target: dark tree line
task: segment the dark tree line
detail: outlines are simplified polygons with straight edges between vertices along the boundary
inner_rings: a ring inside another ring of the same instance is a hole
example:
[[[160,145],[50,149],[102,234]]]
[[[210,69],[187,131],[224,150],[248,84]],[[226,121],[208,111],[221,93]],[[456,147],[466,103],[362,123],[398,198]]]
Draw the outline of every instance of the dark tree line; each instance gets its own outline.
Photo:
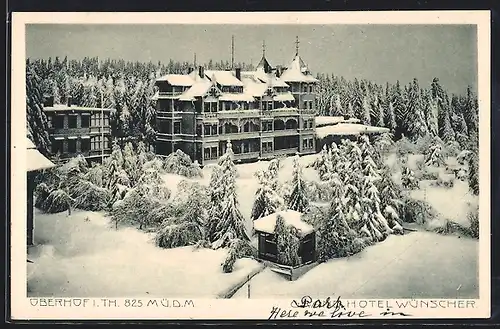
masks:
[[[464,95],[448,94],[440,83],[439,78],[434,78],[429,87],[421,86],[418,80],[414,79],[406,85],[402,85],[398,80],[395,84],[386,83],[384,86],[365,80],[348,81],[343,78],[332,75],[318,74],[317,78],[319,79],[317,105],[318,115],[355,117],[365,124],[386,127],[392,131],[397,139],[404,135],[408,138],[414,140],[427,135],[437,136],[446,142],[458,142],[462,148],[470,149],[477,143],[478,127],[478,102],[477,97],[468,86]]]

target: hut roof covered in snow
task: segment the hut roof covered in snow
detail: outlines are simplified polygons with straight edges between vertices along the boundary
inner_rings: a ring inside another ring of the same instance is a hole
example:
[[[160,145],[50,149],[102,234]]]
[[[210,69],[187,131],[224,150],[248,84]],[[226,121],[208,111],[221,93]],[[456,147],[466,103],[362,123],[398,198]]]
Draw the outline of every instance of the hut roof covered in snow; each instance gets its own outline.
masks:
[[[339,124],[320,127],[316,128],[316,133],[317,137],[321,139],[331,135],[355,135],[366,134],[381,133],[385,133],[391,131],[387,128],[383,127],[367,126],[362,124],[346,123],[339,123]]]
[[[277,212],[253,221],[255,231],[263,232],[265,233],[274,234],[274,230],[276,225],[276,220],[278,215],[282,216],[286,224],[294,227],[298,230],[300,234],[304,236],[314,231],[314,229],[311,225],[307,223],[302,220],[302,213],[290,209]]]
[[[56,165],[53,163],[39,152],[33,142],[28,138],[26,138],[26,146],[27,156],[26,160],[27,172],[45,169],[50,168]]]

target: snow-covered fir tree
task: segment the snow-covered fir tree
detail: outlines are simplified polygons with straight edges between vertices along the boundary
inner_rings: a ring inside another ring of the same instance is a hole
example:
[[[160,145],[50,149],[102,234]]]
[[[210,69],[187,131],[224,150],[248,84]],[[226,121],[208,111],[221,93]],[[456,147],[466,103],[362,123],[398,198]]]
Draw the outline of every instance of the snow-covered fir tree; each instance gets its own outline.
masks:
[[[221,210],[222,205],[224,198],[224,189],[221,183],[222,175],[222,171],[220,165],[214,165],[207,190],[208,194],[208,218],[206,222],[205,228],[207,240],[212,242],[215,241],[216,226],[219,221]]]
[[[293,161],[292,184],[292,191],[287,202],[288,209],[294,210],[300,212],[306,212],[309,206],[309,202],[306,191],[306,185],[304,180],[302,176],[302,168],[299,162],[299,158],[296,154]]]
[[[215,249],[228,246],[228,245],[232,239],[239,239],[249,241],[249,238],[246,232],[244,224],[244,219],[239,209],[236,192],[236,168],[233,161],[233,154],[231,142],[228,140],[225,154],[220,158],[218,163],[221,168],[220,186],[222,186],[222,206],[218,222],[215,227],[215,231],[214,236],[215,240],[213,246]]]
[[[283,208],[284,204],[283,198],[278,194],[277,187],[277,176],[276,167],[272,161],[271,164],[267,171],[259,171],[256,173],[256,177],[260,183],[255,195],[255,200],[252,208],[251,219],[254,220],[271,214]]]
[[[425,153],[425,164],[428,166],[441,166],[445,164],[442,148],[441,144],[437,138],[435,138],[432,145],[429,147]]]
[[[28,71],[26,77],[26,102],[27,124],[27,133],[28,137],[35,145],[40,152],[45,155],[48,155],[50,151],[50,138],[48,132],[48,123],[47,118],[43,110],[43,95],[41,89],[41,80],[34,71],[28,67]]]

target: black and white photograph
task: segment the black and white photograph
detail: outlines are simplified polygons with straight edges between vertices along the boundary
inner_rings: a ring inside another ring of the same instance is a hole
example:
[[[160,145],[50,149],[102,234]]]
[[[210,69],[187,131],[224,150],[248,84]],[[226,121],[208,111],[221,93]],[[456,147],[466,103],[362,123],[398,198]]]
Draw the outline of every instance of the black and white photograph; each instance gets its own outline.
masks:
[[[143,312],[154,303],[167,304],[153,309],[177,308],[180,317],[194,317],[203,300],[230,300],[232,305],[259,305],[259,301],[283,301],[278,308],[267,302],[253,318],[274,319],[304,316],[315,319],[308,306],[339,303],[318,319],[392,316],[408,317],[443,312],[454,317],[488,313],[478,308],[489,305],[489,71],[480,42],[489,41],[489,14],[469,12],[450,22],[440,21],[452,16],[432,16],[429,23],[402,19],[393,24],[379,12],[372,19],[346,20],[297,13],[281,14],[232,13],[217,20],[209,13],[174,14],[158,19],[119,19],[121,13],[107,14],[114,22],[86,15],[58,13],[60,20],[39,13],[40,23],[24,15],[22,53],[17,55],[13,75],[12,142],[18,147],[12,157],[13,189],[17,212],[12,229],[12,245],[17,244],[20,288],[16,289],[37,312],[90,312]],[[486,30],[476,22],[486,21]]]

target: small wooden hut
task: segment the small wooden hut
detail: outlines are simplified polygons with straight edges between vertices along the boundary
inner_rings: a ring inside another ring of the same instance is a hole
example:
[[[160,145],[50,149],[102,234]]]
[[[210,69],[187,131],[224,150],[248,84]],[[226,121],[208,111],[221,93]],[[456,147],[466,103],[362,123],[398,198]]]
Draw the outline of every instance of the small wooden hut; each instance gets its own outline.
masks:
[[[302,213],[292,210],[284,210],[261,218],[254,221],[254,230],[258,237],[258,258],[263,261],[268,262],[273,270],[290,276],[291,281],[294,276],[294,270],[315,263],[316,259],[316,233],[313,227],[302,220]],[[276,219],[280,214],[283,218],[286,226],[292,226],[297,229],[300,241],[299,252],[299,256],[301,261],[298,266],[293,267],[278,263],[278,253],[275,235]]]
[[[55,164],[53,163],[38,151],[33,143],[30,139],[26,138],[27,147],[26,162],[27,184],[27,245],[33,245],[34,241],[34,201],[35,179],[36,174],[41,170],[47,169],[55,166]]]

